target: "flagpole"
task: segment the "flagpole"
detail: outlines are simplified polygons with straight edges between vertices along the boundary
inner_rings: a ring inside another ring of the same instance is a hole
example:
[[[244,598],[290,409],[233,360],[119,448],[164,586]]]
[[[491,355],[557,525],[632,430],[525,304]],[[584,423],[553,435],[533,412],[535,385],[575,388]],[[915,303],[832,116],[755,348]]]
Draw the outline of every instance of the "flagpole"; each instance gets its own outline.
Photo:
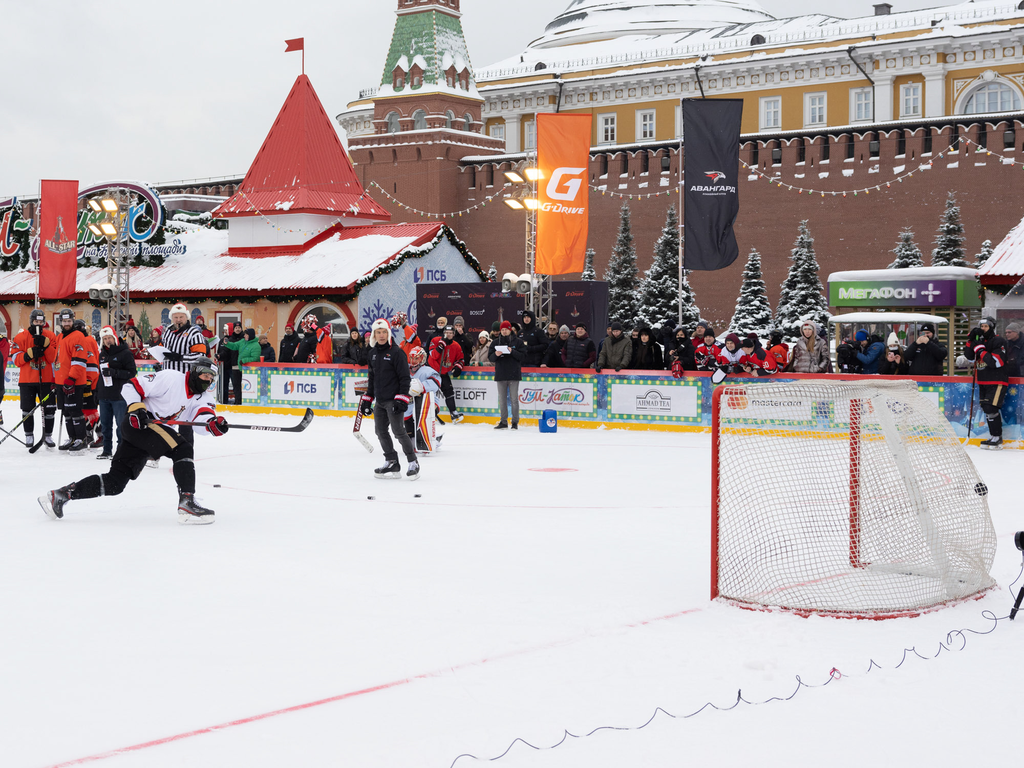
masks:
[[[683,236],[684,232],[683,201],[682,193],[683,189],[683,118],[682,101],[680,101],[679,161],[679,180],[677,185],[678,199],[678,219],[679,223],[678,242],[678,283],[677,287],[678,325],[682,325],[683,319],[682,293],[683,275]]]
[[[37,200],[38,200],[35,214],[35,236],[39,237],[39,229],[41,221],[41,208],[42,204],[41,189],[41,178],[37,188],[38,195]],[[41,261],[41,247],[39,253],[39,261],[36,265],[36,280],[34,308],[39,309],[40,299],[39,295],[40,287]],[[30,236],[29,243],[29,254],[31,259],[32,239]]]

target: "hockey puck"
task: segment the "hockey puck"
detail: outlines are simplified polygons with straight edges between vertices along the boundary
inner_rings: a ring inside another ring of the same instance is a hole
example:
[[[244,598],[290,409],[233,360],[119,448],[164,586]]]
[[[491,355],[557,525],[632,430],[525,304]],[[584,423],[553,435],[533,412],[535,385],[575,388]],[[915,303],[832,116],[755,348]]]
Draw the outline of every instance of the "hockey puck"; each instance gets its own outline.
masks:
[[[980,482],[975,485],[974,489],[977,495],[984,497],[988,494],[988,489],[986,483]]]
[[[373,500],[376,498],[373,496],[367,496],[367,499],[369,500]]]
[[[421,498],[421,494],[414,494],[414,498]]]
[[[215,488],[219,488],[222,486],[219,484],[214,484],[213,487]]]

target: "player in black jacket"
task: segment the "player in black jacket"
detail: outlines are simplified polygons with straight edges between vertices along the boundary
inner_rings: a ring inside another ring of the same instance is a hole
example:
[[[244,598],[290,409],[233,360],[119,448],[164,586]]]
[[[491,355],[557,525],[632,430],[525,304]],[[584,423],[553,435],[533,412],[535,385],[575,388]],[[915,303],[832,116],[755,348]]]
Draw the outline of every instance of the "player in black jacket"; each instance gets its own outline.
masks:
[[[986,416],[990,438],[981,442],[981,448],[991,450],[1000,450],[1002,446],[1002,422],[1000,410],[1004,402],[1008,385],[1008,369],[1006,365],[1005,339],[996,334],[995,320],[991,317],[984,317],[977,328],[971,330],[964,351],[964,356],[969,361],[974,361],[979,389],[980,405]]]
[[[374,471],[376,477],[383,479],[399,479],[401,469],[393,442],[388,432],[389,424],[392,433],[398,438],[408,462],[407,477],[412,480],[418,479],[420,468],[416,458],[415,447],[404,426],[404,416],[410,400],[409,391],[411,378],[406,354],[392,339],[388,321],[379,318],[372,324],[368,368],[367,390],[360,402],[360,410],[365,416],[373,415],[376,434],[381,445],[386,464]]]

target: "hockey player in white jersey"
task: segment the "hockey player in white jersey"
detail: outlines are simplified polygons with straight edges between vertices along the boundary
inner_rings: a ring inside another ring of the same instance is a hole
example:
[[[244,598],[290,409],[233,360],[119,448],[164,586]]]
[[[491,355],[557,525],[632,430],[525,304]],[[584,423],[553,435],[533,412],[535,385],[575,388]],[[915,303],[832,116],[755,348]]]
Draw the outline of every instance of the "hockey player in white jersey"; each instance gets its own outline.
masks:
[[[206,430],[216,437],[228,432],[229,425],[223,417],[216,414],[216,405],[210,387],[215,377],[215,369],[208,357],[198,357],[187,374],[171,370],[137,376],[124,385],[122,395],[128,404],[122,439],[112,459],[109,473],[91,476],[40,496],[39,502],[45,513],[54,520],[61,519],[69,501],[119,495],[130,481],[138,478],[148,459],[169,456],[173,462],[172,472],[179,491],[178,509],[179,522],[186,524],[208,524],[214,522],[214,512],[201,506],[195,499],[195,472],[193,448],[171,425],[161,422],[178,421],[204,422]]]
[[[438,372],[426,364],[428,353],[421,347],[414,347],[408,354],[411,378],[410,383],[410,402],[405,413],[406,432],[415,440],[415,446],[418,453],[427,453],[436,451],[440,437],[436,435],[436,416],[435,399],[441,387],[441,378]]]

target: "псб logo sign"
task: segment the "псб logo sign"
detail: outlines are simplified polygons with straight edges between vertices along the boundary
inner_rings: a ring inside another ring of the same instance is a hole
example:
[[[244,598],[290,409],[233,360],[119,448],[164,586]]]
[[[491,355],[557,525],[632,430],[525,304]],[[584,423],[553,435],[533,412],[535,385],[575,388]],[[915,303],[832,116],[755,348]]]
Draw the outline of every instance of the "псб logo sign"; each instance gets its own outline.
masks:
[[[414,270],[413,276],[414,278],[414,283],[433,282],[446,282],[446,270],[430,269],[423,267]]]
[[[309,383],[297,382],[293,380],[290,380],[285,383],[283,391],[285,395],[294,393],[299,394],[306,394],[317,395],[317,383]]]

